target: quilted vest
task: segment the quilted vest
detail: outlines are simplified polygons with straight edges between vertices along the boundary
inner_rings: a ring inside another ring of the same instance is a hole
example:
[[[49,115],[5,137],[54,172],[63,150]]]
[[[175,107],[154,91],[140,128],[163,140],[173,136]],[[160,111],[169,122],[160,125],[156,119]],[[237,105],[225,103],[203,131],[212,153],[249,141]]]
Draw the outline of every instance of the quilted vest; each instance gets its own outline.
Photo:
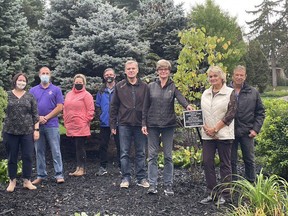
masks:
[[[230,97],[233,90],[234,89],[227,87],[225,83],[218,93],[213,97],[212,88],[213,87],[211,87],[203,92],[201,99],[201,108],[203,112],[204,120],[205,124],[209,127],[215,127],[216,123],[224,117],[228,109],[228,105],[230,101]],[[216,135],[220,140],[224,140],[233,139],[235,138],[234,133],[234,119],[229,126],[225,125],[222,129],[220,129]],[[207,140],[211,140],[214,138],[207,136],[202,127],[201,133],[202,135],[202,139]]]

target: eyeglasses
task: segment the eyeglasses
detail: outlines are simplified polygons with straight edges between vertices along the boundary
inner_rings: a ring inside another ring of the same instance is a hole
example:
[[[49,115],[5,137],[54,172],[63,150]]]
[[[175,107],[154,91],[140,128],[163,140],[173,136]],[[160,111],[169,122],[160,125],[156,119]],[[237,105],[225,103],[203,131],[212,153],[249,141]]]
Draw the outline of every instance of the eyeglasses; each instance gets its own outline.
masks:
[[[157,71],[170,71],[170,69],[166,68],[161,68],[157,69]]]

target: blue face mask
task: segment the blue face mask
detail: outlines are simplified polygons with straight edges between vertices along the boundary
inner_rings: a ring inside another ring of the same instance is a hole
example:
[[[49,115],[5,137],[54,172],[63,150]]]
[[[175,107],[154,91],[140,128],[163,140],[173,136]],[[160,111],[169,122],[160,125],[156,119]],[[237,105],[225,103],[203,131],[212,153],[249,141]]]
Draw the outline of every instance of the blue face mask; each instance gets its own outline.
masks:
[[[45,84],[49,83],[50,79],[50,76],[48,75],[41,75],[40,78],[41,82]]]

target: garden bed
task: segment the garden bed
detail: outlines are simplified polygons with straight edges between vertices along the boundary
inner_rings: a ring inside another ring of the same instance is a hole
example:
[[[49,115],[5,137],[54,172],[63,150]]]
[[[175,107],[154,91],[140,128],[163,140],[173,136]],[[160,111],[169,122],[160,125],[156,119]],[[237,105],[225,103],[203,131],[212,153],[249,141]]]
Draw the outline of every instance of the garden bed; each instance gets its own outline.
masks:
[[[136,215],[134,216],[143,215],[200,215],[218,215],[225,210],[223,206],[219,209],[214,205],[202,205],[198,202],[205,196],[205,184],[203,172],[192,179],[191,171],[187,169],[175,169],[175,174],[174,189],[175,195],[170,197],[165,196],[163,192],[162,171],[160,171],[160,175],[159,186],[157,195],[148,195],[147,190],[136,185],[134,181],[129,189],[120,189],[119,185],[121,180],[121,177],[115,161],[115,151],[110,147],[110,162],[108,166],[108,174],[104,176],[97,176],[94,174],[98,171],[99,165],[97,157],[97,152],[88,152],[87,173],[84,177],[71,177],[67,174],[74,170],[76,165],[72,154],[63,152],[63,159],[65,171],[65,184],[58,185],[52,177],[53,173],[53,168],[51,158],[48,153],[48,163],[47,168],[50,177],[45,181],[34,191],[30,191],[23,189],[20,179],[17,180],[17,187],[13,193],[7,193],[5,190],[7,185],[0,184],[0,215],[38,215],[74,215],[74,213],[86,212],[89,216],[99,213],[102,215]],[[34,168],[32,180],[36,175],[36,171]],[[0,155],[2,159],[4,155]]]

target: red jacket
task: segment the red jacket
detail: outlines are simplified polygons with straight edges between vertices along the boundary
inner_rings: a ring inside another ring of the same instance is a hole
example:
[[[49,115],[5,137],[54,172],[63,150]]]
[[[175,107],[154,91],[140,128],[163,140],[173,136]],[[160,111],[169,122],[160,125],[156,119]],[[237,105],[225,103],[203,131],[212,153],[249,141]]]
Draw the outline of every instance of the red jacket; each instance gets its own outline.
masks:
[[[87,136],[91,135],[90,128],[90,123],[92,120],[94,116],[94,112],[95,110],[93,98],[91,94],[83,87],[84,88],[80,90],[76,90],[73,86],[73,88],[71,91],[67,93],[64,103],[63,115],[64,121],[64,125],[66,129],[66,135],[69,136],[74,136],[78,137],[81,136]]]

